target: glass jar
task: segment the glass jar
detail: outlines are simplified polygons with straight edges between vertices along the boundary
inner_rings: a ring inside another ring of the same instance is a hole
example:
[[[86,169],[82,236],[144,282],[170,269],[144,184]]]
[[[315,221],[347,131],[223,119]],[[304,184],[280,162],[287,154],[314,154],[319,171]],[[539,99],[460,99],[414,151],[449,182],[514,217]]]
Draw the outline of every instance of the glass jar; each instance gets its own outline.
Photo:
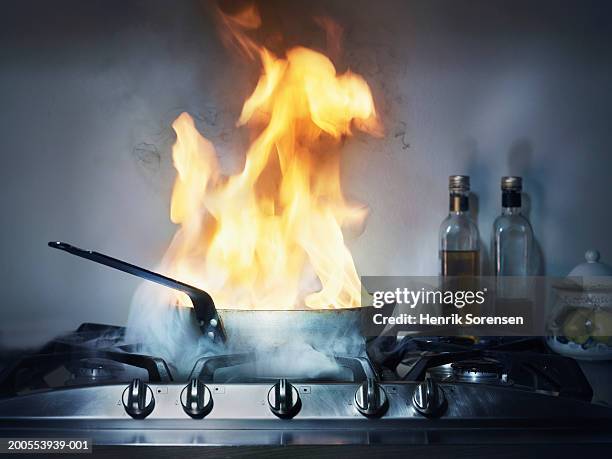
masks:
[[[553,286],[553,302],[547,323],[549,335],[547,341],[550,348],[556,352],[574,358],[586,360],[612,360],[612,268],[604,263],[599,262],[599,253],[595,250],[588,250],[585,255],[586,262],[579,265],[570,272],[567,278]]]

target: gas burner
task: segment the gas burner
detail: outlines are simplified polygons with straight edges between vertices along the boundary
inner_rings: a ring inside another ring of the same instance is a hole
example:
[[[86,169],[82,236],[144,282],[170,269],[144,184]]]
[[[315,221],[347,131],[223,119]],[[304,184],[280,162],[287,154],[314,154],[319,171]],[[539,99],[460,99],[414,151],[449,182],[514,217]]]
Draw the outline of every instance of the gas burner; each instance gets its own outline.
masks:
[[[160,357],[138,353],[139,345],[122,345],[120,339],[126,331],[121,327],[93,324],[83,324],[73,333],[61,336],[49,342],[36,352],[20,356],[7,362],[0,372],[0,395],[9,396],[65,387],[83,386],[123,382],[137,378],[154,383],[170,382],[174,379],[166,362]]]
[[[479,383],[483,385],[502,386],[509,386],[513,389],[543,393],[556,396],[590,401],[594,394],[576,360],[553,354],[546,348],[542,338],[500,338],[475,345],[463,345],[443,339],[412,337],[407,337],[400,340],[380,340],[377,347],[367,349],[372,362],[383,376],[382,380],[424,381],[429,377],[438,382],[452,383]]]
[[[483,359],[466,360],[453,363],[451,365],[453,380],[460,382],[465,382],[489,384],[509,384],[508,376],[502,364],[496,360],[483,358]]]
[[[478,359],[469,359],[432,367],[427,370],[427,375],[437,381],[475,383],[501,385],[506,385],[510,383],[507,372],[504,370],[504,366],[497,360],[489,358],[480,358]]]
[[[427,370],[427,376],[439,382],[453,383],[457,382],[464,383],[487,384],[498,385],[510,385],[511,381],[508,378],[508,374],[501,363],[493,360],[484,359],[482,360],[466,360],[432,367]]]
[[[71,372],[71,378],[66,383],[66,385],[78,385],[100,383],[122,380],[121,372],[125,370],[122,365],[107,359],[93,358],[87,358],[78,360],[67,365],[68,370]]]

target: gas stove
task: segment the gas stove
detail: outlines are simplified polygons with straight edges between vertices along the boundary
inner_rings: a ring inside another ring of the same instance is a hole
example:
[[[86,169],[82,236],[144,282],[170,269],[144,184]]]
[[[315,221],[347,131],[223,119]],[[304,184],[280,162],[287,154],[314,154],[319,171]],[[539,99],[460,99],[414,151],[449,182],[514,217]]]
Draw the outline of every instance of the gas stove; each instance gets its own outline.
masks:
[[[508,341],[482,340],[478,343],[442,338],[381,338],[368,343],[367,352],[361,356],[333,355],[338,369],[312,377],[284,372],[262,370],[261,354],[247,353],[207,355],[197,358],[189,375],[181,375],[169,361],[140,352],[139,344],[125,344],[123,328],[84,323],[76,332],[61,336],[30,355],[13,360],[1,373],[0,434],[4,437],[41,437],[92,438],[95,444],[120,445],[222,445],[494,443],[515,438],[516,427],[523,429],[522,442],[535,438],[566,442],[587,437],[609,442],[612,409],[589,403],[592,391],[575,361],[548,353],[539,340],[531,338]]]

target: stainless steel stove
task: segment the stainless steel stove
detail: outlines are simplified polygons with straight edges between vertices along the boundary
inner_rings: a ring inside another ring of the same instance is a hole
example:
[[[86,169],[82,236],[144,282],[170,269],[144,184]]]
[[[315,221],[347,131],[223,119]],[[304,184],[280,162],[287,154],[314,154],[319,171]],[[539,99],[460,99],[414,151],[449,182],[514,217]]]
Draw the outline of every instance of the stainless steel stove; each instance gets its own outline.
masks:
[[[18,358],[4,368],[1,376],[0,433],[2,437],[46,437],[93,438],[94,444],[113,445],[288,445],[311,444],[489,444],[516,439],[516,428],[522,429],[521,441],[574,441],[579,438],[610,442],[611,408],[590,404],[591,390],[575,361],[547,353],[538,340],[484,341],[475,344],[435,338],[379,339],[369,343],[365,356],[334,356],[339,370],[313,378],[267,374],[254,370],[260,355],[249,353],[204,356],[196,360],[188,377],[179,377],[170,362],[140,352],[137,344],[124,344],[122,328],[85,324],[74,333],[62,336],[30,355]]]

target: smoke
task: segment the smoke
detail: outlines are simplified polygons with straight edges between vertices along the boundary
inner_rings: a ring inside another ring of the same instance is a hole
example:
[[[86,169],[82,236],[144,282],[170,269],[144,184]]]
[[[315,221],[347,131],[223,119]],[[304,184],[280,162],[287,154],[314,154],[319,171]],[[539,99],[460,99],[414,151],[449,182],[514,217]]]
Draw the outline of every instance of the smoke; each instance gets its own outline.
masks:
[[[131,343],[139,343],[141,352],[154,356],[162,358],[177,371],[179,376],[188,376],[197,358],[223,352],[223,346],[214,344],[211,340],[204,337],[194,321],[191,308],[171,305],[173,294],[168,288],[144,281],[136,291],[132,300],[126,333],[126,342]]]
[[[365,344],[359,329],[359,313],[354,310],[309,311],[305,310],[275,311],[247,310],[226,310],[220,311],[228,337],[226,344],[216,344],[203,335],[196,323],[192,309],[172,305],[173,293],[167,288],[145,281],[137,290],[132,301],[125,339],[128,344],[138,343],[140,352],[163,358],[181,379],[187,378],[199,357],[227,354],[252,353],[253,359],[248,368],[251,376],[302,378],[324,378],[343,373],[334,356],[364,356]]]
[[[337,340],[325,339],[320,335],[316,336],[308,336],[303,334],[295,335],[281,346],[267,348],[263,346],[257,347],[255,352],[256,358],[255,375],[273,377],[317,379],[343,379],[342,367],[336,362],[335,356],[361,356],[365,348],[363,339],[356,331]]]

